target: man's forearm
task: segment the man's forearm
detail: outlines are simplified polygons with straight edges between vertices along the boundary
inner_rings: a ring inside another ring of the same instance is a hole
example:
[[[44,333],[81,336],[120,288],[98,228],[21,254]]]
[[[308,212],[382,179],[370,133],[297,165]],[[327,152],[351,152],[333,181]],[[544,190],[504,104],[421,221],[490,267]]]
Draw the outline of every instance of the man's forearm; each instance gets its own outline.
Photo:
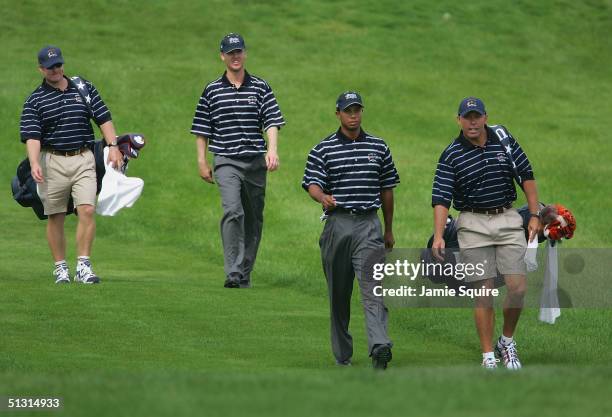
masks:
[[[116,141],[117,136],[116,133],[114,126],[111,120],[110,120],[99,126],[104,138],[107,145],[111,145],[112,142]]]
[[[443,205],[438,204],[434,206],[434,239],[438,238],[442,239],[446,223],[448,216],[449,209]]]
[[[385,189],[381,191],[381,198],[383,217],[385,227],[385,231],[392,231],[393,226],[394,204],[394,198],[393,189]]]
[[[317,185],[313,184],[310,184],[308,188],[308,193],[312,199],[316,201],[317,202],[321,203],[323,198],[325,195],[324,190],[323,192],[322,188]]]
[[[207,154],[208,142],[206,138],[202,136],[198,135],[196,136],[196,140],[197,156],[198,162],[207,162]]]
[[[39,163],[39,159],[41,147],[41,142],[36,139],[28,139],[26,142],[26,146],[28,158],[31,166]]]
[[[267,146],[268,148],[268,152],[272,153],[277,154],[278,132],[278,127],[274,126],[271,127],[266,130],[267,139],[268,137],[268,142]]]
[[[537,188],[535,180],[527,180],[523,182],[523,189],[527,200],[528,206],[530,213],[535,213],[539,211],[539,206]]]

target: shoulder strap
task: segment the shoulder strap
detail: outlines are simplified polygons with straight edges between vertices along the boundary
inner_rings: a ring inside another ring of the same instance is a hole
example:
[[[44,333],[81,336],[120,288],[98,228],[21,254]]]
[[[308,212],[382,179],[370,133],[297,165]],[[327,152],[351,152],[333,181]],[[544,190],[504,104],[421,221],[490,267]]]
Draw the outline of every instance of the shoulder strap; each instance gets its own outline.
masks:
[[[70,81],[77,90],[79,94],[84,101],[89,111],[91,117],[93,118],[93,110],[91,106],[91,98],[89,89],[87,85],[83,79],[78,76],[70,76]]]
[[[513,172],[514,178],[517,183],[521,188],[523,187],[522,183],[523,183],[522,179],[517,169],[512,153],[512,147],[510,141],[511,135],[505,127],[501,125],[493,125],[489,126],[494,132],[499,140],[507,155]]]

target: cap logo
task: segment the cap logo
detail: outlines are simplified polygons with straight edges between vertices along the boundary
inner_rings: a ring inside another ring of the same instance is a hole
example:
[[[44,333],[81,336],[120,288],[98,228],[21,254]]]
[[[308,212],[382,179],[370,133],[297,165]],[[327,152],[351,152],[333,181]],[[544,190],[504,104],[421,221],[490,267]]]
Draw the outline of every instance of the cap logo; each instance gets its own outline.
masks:
[[[476,107],[477,105],[475,101],[473,100],[469,100],[468,102],[467,100],[466,106],[469,107]]]
[[[141,145],[144,143],[143,138],[139,135],[135,135],[133,139],[136,144]]]
[[[357,99],[357,95],[353,93],[347,93],[349,94],[345,94],[345,99],[349,100],[350,99]]]
[[[50,58],[57,56],[57,54],[55,50],[56,49],[49,49],[47,54],[49,59]]]
[[[235,44],[241,42],[238,40],[240,39],[236,37],[232,37],[228,39],[229,43],[231,44]]]

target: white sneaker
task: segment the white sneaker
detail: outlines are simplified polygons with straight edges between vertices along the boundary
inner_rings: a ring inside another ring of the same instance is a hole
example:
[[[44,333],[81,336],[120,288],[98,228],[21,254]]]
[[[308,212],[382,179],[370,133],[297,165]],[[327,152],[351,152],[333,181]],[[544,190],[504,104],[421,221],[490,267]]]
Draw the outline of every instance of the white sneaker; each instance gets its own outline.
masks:
[[[497,364],[499,361],[499,359],[493,358],[483,358],[482,365],[483,368],[488,369],[495,369],[497,368]]]
[[[61,264],[57,266],[53,272],[56,284],[61,284],[70,283],[69,270],[67,265],[65,264]]]
[[[496,345],[495,350],[496,355],[502,359],[505,367],[510,370],[518,370],[522,368],[520,361],[518,357],[518,353],[516,349],[516,344],[513,340],[510,344],[506,345],[502,344],[501,336]]]
[[[95,274],[92,269],[90,261],[84,261],[86,262],[79,261],[77,265],[77,271],[73,281],[80,282],[86,284],[95,284],[100,283],[100,279]]]

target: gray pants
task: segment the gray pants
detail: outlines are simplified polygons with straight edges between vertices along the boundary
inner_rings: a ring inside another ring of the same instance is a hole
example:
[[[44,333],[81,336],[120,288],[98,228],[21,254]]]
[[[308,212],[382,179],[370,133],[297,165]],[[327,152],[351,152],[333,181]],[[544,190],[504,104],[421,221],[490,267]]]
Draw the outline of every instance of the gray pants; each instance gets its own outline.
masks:
[[[373,288],[379,284],[364,267],[368,263],[372,262],[372,256],[384,258],[384,242],[382,238],[381,224],[375,211],[368,214],[356,215],[343,212],[332,213],[327,220],[319,242],[321,251],[323,269],[327,280],[330,303],[332,351],[337,361],[348,361],[353,355],[352,338],[349,329],[351,299],[354,277],[357,276],[364,312],[369,351],[370,356],[374,347],[381,344],[392,345],[387,333],[388,312],[381,297],[374,296]]]
[[[220,223],[221,234],[224,252],[224,270],[227,277],[239,277],[242,288],[250,286],[250,274],[254,266],[256,256],[262,233],[264,204],[267,168],[264,156],[260,155],[252,158],[244,159],[215,156],[214,161],[214,175],[220,191],[223,210],[223,216]]]

